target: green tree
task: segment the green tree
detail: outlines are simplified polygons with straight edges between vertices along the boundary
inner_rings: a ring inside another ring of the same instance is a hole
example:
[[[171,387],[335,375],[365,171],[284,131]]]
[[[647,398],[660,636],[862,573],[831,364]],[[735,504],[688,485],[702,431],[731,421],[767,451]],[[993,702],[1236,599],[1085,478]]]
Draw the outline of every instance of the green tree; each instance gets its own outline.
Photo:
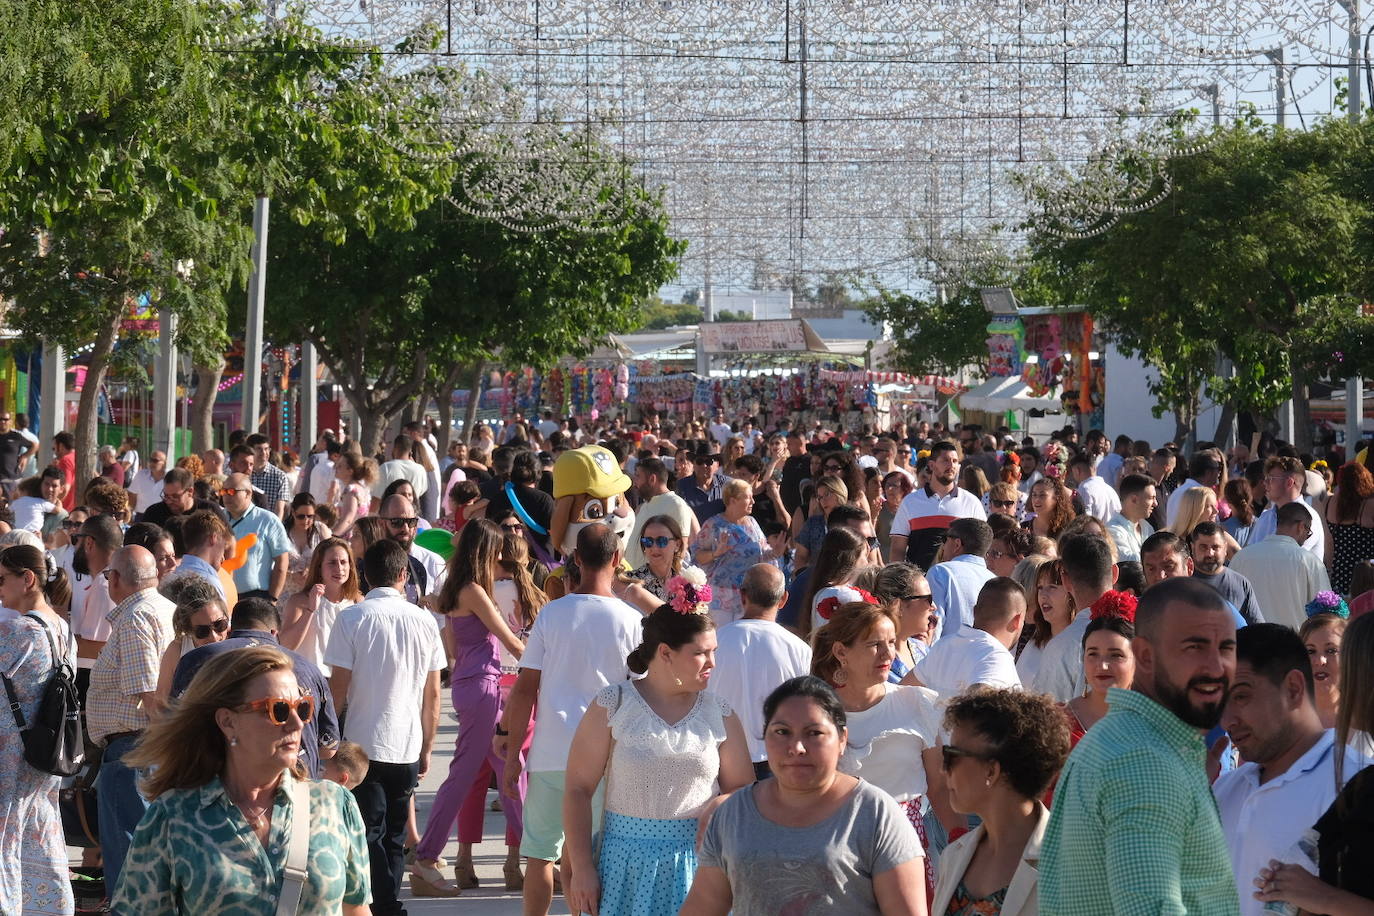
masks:
[[[932,296],[918,296],[881,290],[862,305],[874,323],[889,325],[894,345],[892,368],[915,374],[952,375],[965,366],[985,366],[988,356],[987,344],[989,316],[976,289],[965,287],[956,290],[942,305]]]
[[[1158,395],[1177,410],[1195,402],[1199,380],[1216,400],[1266,417],[1287,397],[1295,400],[1299,444],[1304,444],[1308,428],[1306,383],[1318,373],[1341,379],[1359,368],[1330,359],[1333,328],[1347,334],[1360,325],[1352,292],[1368,282],[1361,262],[1349,255],[1372,219],[1367,197],[1352,192],[1340,179],[1352,160],[1369,161],[1367,131],[1330,119],[1305,132],[1263,129],[1245,123],[1223,131],[1205,151],[1169,163],[1172,190],[1159,205],[1121,216],[1109,229],[1088,238],[1067,237],[1041,226],[1031,233],[1034,258],[1067,300],[1089,305],[1124,349],[1141,355],[1159,368],[1164,380]],[[1220,378],[1214,364],[1218,353],[1235,361],[1236,377]],[[1327,359],[1314,358],[1325,347]]]
[[[661,330],[671,327],[694,324],[702,320],[701,310],[697,305],[684,303],[679,304],[658,302],[645,305],[641,311],[639,327],[646,330]]]

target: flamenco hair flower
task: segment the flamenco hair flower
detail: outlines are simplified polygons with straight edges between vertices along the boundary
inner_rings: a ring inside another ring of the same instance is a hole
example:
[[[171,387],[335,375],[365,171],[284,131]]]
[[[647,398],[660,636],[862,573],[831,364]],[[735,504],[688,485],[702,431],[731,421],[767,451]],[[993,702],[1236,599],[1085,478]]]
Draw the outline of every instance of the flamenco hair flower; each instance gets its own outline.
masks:
[[[1005,462],[1011,464],[1019,466],[1021,463],[1021,458],[1015,451],[1006,451],[1004,458]]]
[[[1312,463],[1311,468],[1313,471],[1330,468],[1328,464],[1325,460],[1319,459]]]
[[[1113,590],[1109,590],[1091,605],[1091,619],[1096,619],[1113,616],[1122,618],[1130,622],[1134,622],[1138,601],[1135,595],[1128,592]]]
[[[830,620],[836,610],[843,604],[851,603],[856,600],[876,606],[880,605],[879,600],[870,593],[863,589],[850,586],[846,589],[857,594],[856,598],[842,597],[835,594],[822,600],[817,607],[817,613],[823,620]]]
[[[918,459],[925,458],[929,458],[931,453],[929,449],[922,449],[917,452],[916,456]]]
[[[706,582],[698,569],[684,570],[684,574],[674,576],[666,583],[667,603],[676,612],[682,614],[708,614],[713,589]],[[703,581],[694,581],[699,578]]]
[[[1310,618],[1318,614],[1325,613],[1335,614],[1343,619],[1348,619],[1350,612],[1347,602],[1336,592],[1329,590],[1324,590],[1317,593],[1314,597],[1305,607],[1306,616]]]

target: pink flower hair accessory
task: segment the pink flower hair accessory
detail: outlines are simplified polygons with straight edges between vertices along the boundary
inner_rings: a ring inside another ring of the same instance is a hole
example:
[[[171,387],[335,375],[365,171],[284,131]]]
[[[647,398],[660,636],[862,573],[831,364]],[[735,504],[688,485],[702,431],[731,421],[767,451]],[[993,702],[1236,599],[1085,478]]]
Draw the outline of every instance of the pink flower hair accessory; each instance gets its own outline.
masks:
[[[670,578],[666,584],[667,604],[676,612],[682,614],[707,614],[712,596],[711,586],[706,582],[704,573],[694,567],[683,570],[680,574]]]

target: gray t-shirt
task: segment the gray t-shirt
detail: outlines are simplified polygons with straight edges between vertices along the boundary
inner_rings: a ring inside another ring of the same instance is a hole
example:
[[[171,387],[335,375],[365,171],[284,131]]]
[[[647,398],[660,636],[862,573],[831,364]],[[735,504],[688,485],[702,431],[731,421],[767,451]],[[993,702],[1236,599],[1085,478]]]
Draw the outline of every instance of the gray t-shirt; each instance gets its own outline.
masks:
[[[791,916],[814,914],[879,914],[871,878],[924,854],[920,839],[896,802],[888,794],[861,780],[847,802],[828,819],[804,829],[782,826],[764,818],[753,799],[763,783],[737,792],[715,812],[707,829],[699,859],[699,866],[723,868],[732,889],[734,916],[773,916],[784,911]]]

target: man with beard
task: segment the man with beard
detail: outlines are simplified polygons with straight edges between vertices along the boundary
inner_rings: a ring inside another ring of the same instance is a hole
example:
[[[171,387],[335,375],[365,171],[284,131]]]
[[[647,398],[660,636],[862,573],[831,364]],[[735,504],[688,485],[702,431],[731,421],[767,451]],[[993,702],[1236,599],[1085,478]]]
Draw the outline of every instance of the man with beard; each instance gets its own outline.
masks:
[[[926,570],[933,564],[950,523],[957,518],[971,518],[986,521],[986,513],[980,499],[956,486],[961,464],[958,447],[953,442],[941,441],[932,446],[928,464],[931,475],[929,482],[906,496],[899,506],[892,520],[889,557],[894,561],[904,559]]]
[[[1192,577],[1211,586],[1231,605],[1236,608],[1248,625],[1264,621],[1264,617],[1250,582],[1247,578],[1226,566],[1227,550],[1225,533],[1221,526],[1213,522],[1199,522],[1190,535],[1190,544],[1194,565]]]
[[[444,559],[437,554],[415,543],[418,521],[413,503],[404,496],[394,494],[384,501],[380,508],[380,516],[387,526],[388,539],[395,542],[407,551],[409,571],[402,596],[413,604],[420,605],[422,597],[437,594],[445,574]]]
[[[90,671],[111,633],[107,615],[114,610],[116,602],[109,595],[107,579],[103,574],[114,552],[122,546],[122,533],[118,521],[111,516],[93,515],[84,522],[79,533],[71,536],[75,544],[72,564],[74,572],[78,574],[81,584],[74,588],[71,600],[71,627],[77,643],[77,667],[76,682],[79,690],[84,691],[88,682]]]
[[[1236,628],[1220,596],[1208,585],[1178,576],[1148,589],[1140,600],[1135,619],[1136,636],[1131,643],[1137,666],[1133,690],[1113,688],[1108,693],[1109,713],[1082,737],[1062,772],[1055,792],[1053,813],[1043,841],[1039,885],[1040,911],[1065,916],[1099,916],[1106,913],[1180,913],[1232,916],[1239,913],[1239,898],[1217,810],[1208,781],[1203,733],[1217,725],[1236,669]]]
[[[1271,860],[1292,861],[1292,849],[1337,797],[1335,732],[1323,729],[1313,698],[1314,684],[1311,666],[1303,641],[1293,630],[1280,624],[1262,623],[1238,631],[1236,673],[1220,720],[1245,763],[1234,771],[1220,775],[1213,787],[1237,885],[1241,892],[1241,912],[1247,916],[1262,916],[1268,907],[1248,893],[1261,868],[1268,868]],[[1347,780],[1369,763],[1354,746],[1345,746],[1342,779]]]

